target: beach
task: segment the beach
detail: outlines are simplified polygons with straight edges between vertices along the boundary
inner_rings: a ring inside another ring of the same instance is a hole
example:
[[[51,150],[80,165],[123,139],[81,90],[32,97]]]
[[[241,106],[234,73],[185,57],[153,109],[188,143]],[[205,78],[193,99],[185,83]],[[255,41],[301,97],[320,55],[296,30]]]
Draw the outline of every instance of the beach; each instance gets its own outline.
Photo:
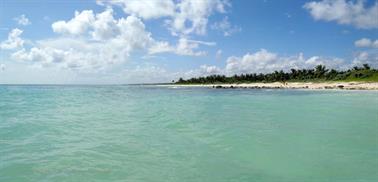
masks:
[[[272,83],[243,83],[237,84],[239,83],[231,84],[176,84],[173,86],[182,87],[199,87],[220,88],[245,88],[268,89],[335,89],[358,90],[378,90],[378,82],[318,82],[288,82],[284,83],[280,82],[276,82]],[[167,86],[172,86],[171,84]],[[168,85],[163,85],[166,86]]]

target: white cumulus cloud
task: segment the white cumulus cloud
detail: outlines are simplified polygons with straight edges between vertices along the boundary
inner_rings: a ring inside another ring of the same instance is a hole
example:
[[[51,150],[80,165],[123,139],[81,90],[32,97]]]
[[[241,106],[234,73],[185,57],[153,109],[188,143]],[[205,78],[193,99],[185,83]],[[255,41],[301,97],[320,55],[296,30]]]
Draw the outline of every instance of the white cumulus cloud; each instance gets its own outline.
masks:
[[[186,34],[195,33],[201,35],[205,34],[207,29],[208,19],[209,17],[214,11],[222,13],[225,13],[225,7],[229,5],[227,1],[215,0],[204,0],[200,1],[196,0],[183,0],[177,4],[178,10],[172,20],[167,22],[171,26],[171,30],[173,34]]]
[[[226,12],[225,8],[231,4],[226,0],[182,0],[178,1],[168,0],[149,0],[145,1],[135,0],[97,0],[98,4],[105,5],[113,5],[122,7],[126,14],[134,15],[141,18],[146,19],[166,18],[166,23],[171,31],[172,35],[187,35],[192,33],[201,35],[205,34],[207,29],[208,19],[211,14],[215,12],[224,13]]]
[[[199,68],[176,74],[177,76],[175,77],[182,77],[186,79],[196,77],[208,76],[213,75],[220,75],[224,74],[224,69],[222,69],[216,66],[212,65],[201,65]]]
[[[151,19],[169,16],[173,16],[175,12],[175,5],[173,1],[171,0],[149,0],[145,1],[137,0],[97,0],[97,3],[103,5],[117,5],[122,7],[125,13],[133,15],[140,17],[144,19]]]
[[[25,41],[19,36],[24,32],[21,30],[16,28],[12,30],[11,31],[8,35],[8,39],[0,43],[0,49],[14,49],[19,48],[23,46]]]
[[[315,20],[335,21],[340,24],[351,25],[356,26],[354,27],[365,29],[369,29],[378,28],[378,0],[372,6],[368,7],[364,6],[365,1],[361,0],[354,1],[344,0],[323,0],[321,1],[315,1],[309,2],[304,5],[304,8],[307,9]]]
[[[31,23],[31,21],[26,17],[27,16],[23,14],[19,16],[14,18],[15,21],[20,25],[27,26],[25,25],[30,25]]]
[[[76,11],[75,13],[75,17],[68,21],[58,21],[53,23],[52,26],[53,31],[57,33],[66,34],[79,35],[87,32],[87,31],[92,24],[95,19],[95,18],[94,14],[92,10],[85,10],[81,12]]]
[[[96,15],[95,16],[95,20],[90,25],[93,29],[93,31],[91,33],[92,37],[97,40],[99,40],[108,39],[116,36],[120,31],[118,26],[117,25],[117,20],[114,19],[113,15],[113,11],[112,9],[108,9],[103,12]]]
[[[75,69],[102,69],[110,65],[121,63],[127,61],[131,53],[139,50],[143,51],[156,42],[151,36],[151,33],[145,30],[145,26],[141,20],[133,15],[126,18],[114,19],[111,8],[103,12],[95,15],[92,11],[86,10],[80,12],[76,12],[74,18],[66,23],[68,25],[76,25],[81,28],[66,27],[55,29],[56,31],[65,35],[68,33],[75,35],[89,35],[93,38],[89,40],[86,36],[74,37],[69,36],[37,41],[34,46],[28,50],[24,49],[18,51],[12,54],[12,59],[36,63],[43,66],[56,65],[66,68]]]
[[[364,38],[360,39],[356,41],[354,42],[356,43],[354,43],[356,47],[361,47],[374,48],[378,48],[378,39],[374,40],[376,41],[367,38]]]
[[[368,64],[373,67],[378,68],[378,52],[376,51],[361,51],[363,52],[358,52],[353,60],[352,64],[354,65],[361,66],[363,64]]]
[[[11,56],[14,60],[23,61],[43,66],[55,66],[77,70],[103,70],[114,65],[123,63],[129,60],[132,54],[138,52],[152,54],[156,54],[166,52],[182,55],[191,56],[201,56],[207,53],[203,51],[197,51],[200,45],[212,46],[216,44],[212,42],[208,42],[192,40],[185,38],[180,38],[174,47],[167,42],[155,40],[150,32],[146,31],[145,25],[140,18],[130,15],[125,18],[116,19],[113,15],[113,10],[108,8],[102,12],[95,15],[92,10],[84,10],[80,12],[75,12],[75,16],[70,21],[58,21],[52,24],[53,31],[63,35],[61,37],[36,41],[30,49],[24,48],[13,53]],[[16,38],[23,32],[15,31],[15,35],[10,36],[9,41],[4,43],[8,47],[14,47],[7,42],[14,42],[14,40],[23,40]]]

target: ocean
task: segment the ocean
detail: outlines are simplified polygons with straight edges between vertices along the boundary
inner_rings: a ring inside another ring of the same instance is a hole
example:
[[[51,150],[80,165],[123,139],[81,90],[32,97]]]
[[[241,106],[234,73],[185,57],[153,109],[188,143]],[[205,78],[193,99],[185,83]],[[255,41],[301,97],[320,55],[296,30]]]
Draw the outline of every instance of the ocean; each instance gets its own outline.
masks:
[[[81,182],[85,181],[176,182],[222,182],[228,181],[239,182],[243,181],[270,182],[363,182],[378,181],[378,91],[251,89],[178,88],[166,86],[140,85],[74,86],[18,85],[0,85],[0,182],[56,181],[66,181]]]

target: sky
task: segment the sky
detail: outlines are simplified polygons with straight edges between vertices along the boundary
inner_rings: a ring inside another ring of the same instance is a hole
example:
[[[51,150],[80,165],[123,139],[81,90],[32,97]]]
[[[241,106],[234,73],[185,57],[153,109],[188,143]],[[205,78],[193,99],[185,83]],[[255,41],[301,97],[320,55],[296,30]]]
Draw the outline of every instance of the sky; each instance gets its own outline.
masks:
[[[277,70],[283,70],[312,68],[320,63],[334,69],[346,69],[366,63],[378,69],[378,0],[311,0],[307,1],[285,0],[106,0],[0,0],[0,84],[113,84],[170,82],[181,77],[186,78],[216,74],[268,73]]]

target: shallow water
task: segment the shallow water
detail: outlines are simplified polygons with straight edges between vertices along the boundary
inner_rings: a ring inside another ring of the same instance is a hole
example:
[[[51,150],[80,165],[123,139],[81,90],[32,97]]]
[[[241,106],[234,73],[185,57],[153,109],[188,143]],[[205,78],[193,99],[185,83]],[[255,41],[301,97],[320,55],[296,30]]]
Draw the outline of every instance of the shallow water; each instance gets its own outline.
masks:
[[[0,88],[0,181],[8,182],[29,181],[171,181],[179,182],[192,181],[312,181],[378,181],[378,91],[253,90],[249,89],[224,90],[201,88],[173,88],[150,86],[4,86]]]

